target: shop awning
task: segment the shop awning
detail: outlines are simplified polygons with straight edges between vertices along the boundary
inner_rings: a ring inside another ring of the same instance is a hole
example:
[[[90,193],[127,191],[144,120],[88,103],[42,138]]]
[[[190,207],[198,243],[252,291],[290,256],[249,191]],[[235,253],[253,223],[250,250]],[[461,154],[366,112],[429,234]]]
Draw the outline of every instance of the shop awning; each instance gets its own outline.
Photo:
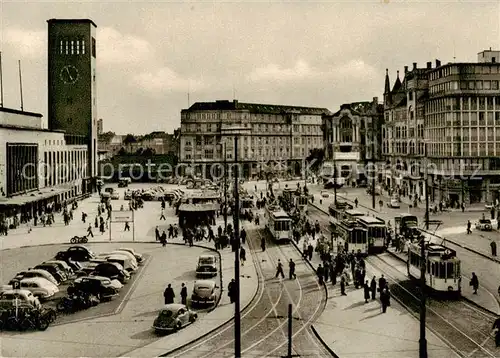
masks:
[[[41,200],[47,199],[69,191],[72,188],[64,187],[59,187],[57,188],[44,188],[37,191],[8,198],[4,197],[0,198],[0,206],[4,207],[13,206],[22,206],[31,203],[37,202]]]

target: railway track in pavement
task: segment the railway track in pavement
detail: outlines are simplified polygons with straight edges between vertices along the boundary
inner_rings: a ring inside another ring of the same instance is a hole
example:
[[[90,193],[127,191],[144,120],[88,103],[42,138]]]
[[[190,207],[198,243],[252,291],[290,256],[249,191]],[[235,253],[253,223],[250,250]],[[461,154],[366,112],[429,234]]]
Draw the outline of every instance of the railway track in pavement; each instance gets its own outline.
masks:
[[[462,299],[454,300],[448,300],[433,298],[428,298],[426,327],[434,333],[451,347],[460,357],[500,357],[500,350],[495,347],[494,337],[492,333],[492,325],[497,316],[488,311],[480,308]],[[420,287],[406,276],[406,265],[400,261],[386,253],[367,257],[366,261],[368,270],[370,266],[385,275],[390,285],[391,295],[395,298],[413,315],[418,319],[420,308]],[[309,210],[314,214],[314,220],[318,220],[322,231],[330,232],[329,216],[318,208],[311,206]]]
[[[330,357],[329,353],[313,335],[310,327],[323,311],[326,303],[326,294],[323,287],[318,284],[315,274],[302,258],[300,254],[291,244],[281,245],[275,243],[267,232],[259,228],[246,228],[248,236],[247,241],[247,254],[251,254],[258,273],[260,282],[259,291],[249,307],[241,314],[241,351],[243,357],[280,357],[287,356],[288,340],[288,303],[292,304],[293,329],[292,352],[293,356],[308,357]],[[234,320],[202,339],[196,341],[180,350],[168,355],[174,357],[234,357]],[[287,263],[291,257],[296,264],[297,279],[288,280]],[[286,276],[285,279],[275,277],[278,258],[282,262]],[[266,251],[262,252],[260,246],[262,236],[266,241]]]

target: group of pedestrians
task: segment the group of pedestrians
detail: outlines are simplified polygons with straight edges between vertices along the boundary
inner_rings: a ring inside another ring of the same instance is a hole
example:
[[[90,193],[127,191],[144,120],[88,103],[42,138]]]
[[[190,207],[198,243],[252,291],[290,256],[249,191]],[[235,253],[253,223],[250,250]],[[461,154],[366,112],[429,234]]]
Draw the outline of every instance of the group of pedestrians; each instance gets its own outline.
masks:
[[[175,295],[175,293],[173,289],[169,283],[163,293],[163,295],[165,304],[170,304],[174,303]],[[181,302],[182,304],[187,305],[187,298],[188,294],[187,287],[184,282],[183,284],[182,282],[180,292]]]

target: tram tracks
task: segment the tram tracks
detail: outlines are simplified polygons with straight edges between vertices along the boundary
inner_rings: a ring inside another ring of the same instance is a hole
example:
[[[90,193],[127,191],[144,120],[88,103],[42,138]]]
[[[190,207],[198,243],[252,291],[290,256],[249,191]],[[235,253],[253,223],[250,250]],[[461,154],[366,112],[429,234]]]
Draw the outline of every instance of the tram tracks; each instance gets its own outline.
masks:
[[[497,357],[498,353],[495,347],[494,338],[491,334],[491,328],[496,317],[489,312],[474,306],[462,299],[456,300],[442,300],[430,298],[427,304],[426,327],[451,347],[460,357]],[[390,285],[391,295],[396,299],[414,316],[418,317],[420,309],[420,287],[416,286],[414,282],[408,279],[405,274],[392,265],[388,256],[384,254],[378,256],[367,257],[366,264],[384,273]]]

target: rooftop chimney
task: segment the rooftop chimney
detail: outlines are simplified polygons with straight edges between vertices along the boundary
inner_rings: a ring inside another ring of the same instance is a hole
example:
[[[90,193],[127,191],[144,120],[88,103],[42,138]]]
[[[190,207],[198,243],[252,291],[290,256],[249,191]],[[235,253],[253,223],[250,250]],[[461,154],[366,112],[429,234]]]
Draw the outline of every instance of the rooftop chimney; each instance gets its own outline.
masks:
[[[441,61],[437,59],[436,60],[436,67],[440,67],[441,65]]]
[[[413,63],[413,70],[417,69],[417,63]]]
[[[432,67],[432,62],[427,62],[427,69],[431,69]]]
[[[408,66],[404,66],[404,69],[405,75],[408,71]]]

